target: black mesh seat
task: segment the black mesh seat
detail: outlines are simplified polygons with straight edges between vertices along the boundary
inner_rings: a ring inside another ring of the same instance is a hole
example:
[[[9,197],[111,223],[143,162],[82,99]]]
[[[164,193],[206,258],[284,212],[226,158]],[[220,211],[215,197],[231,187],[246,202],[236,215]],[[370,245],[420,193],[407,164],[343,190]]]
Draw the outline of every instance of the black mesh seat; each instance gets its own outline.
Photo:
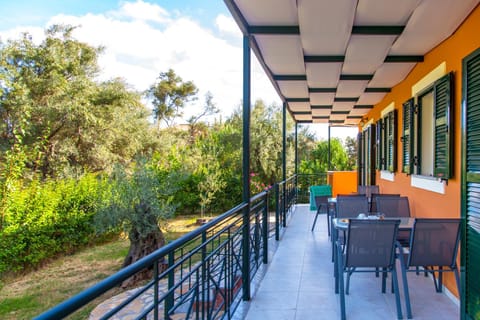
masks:
[[[337,196],[336,209],[336,218],[356,218],[359,213],[363,213],[368,214],[369,208],[368,200],[366,196],[358,195],[351,196]]]
[[[365,195],[367,198],[371,198],[372,194],[377,193],[378,195],[379,191],[379,186],[377,185],[359,185],[357,188],[357,193]]]
[[[420,267],[426,272],[432,275],[436,291],[441,293],[443,288],[442,278],[443,272],[453,272],[455,277],[458,292],[460,292],[459,277],[459,273],[456,262],[460,237],[460,225],[461,219],[419,218],[415,220],[408,253],[405,253],[403,249],[400,255],[400,259],[405,266],[402,270],[402,274],[405,283],[404,287],[406,300],[407,313],[410,319],[412,317],[409,297],[408,286],[406,282],[406,272],[417,272]],[[438,279],[435,277],[438,272]]]
[[[377,208],[376,201],[377,201],[376,199],[380,197],[398,197],[401,195],[399,194],[390,194],[378,193],[374,193],[371,195],[370,212],[375,213],[378,211]]]
[[[351,275],[356,272],[367,272],[376,273],[381,269],[383,273],[382,280],[382,292],[385,292],[386,273],[391,273],[394,289],[398,318],[402,319],[402,314],[395,259],[396,246],[396,237],[400,220],[392,220],[394,219],[385,220],[351,219],[347,231],[347,239],[343,254],[342,249],[342,244],[339,240],[336,245],[337,255],[337,279],[340,296],[341,312],[341,319],[346,319],[345,304],[345,294],[349,294],[349,284]],[[347,274],[346,287],[344,283],[344,273]]]
[[[355,218],[361,213],[368,214],[369,208],[368,200],[366,196],[362,195],[354,194],[356,195],[345,195],[343,196],[339,195],[337,196],[335,217],[340,219],[347,218]],[[332,236],[332,261],[333,259],[334,242],[340,239],[343,244],[345,236],[344,232],[336,232],[336,238]]]
[[[376,208],[376,212],[382,214],[386,217],[391,217],[395,218],[400,217],[410,217],[410,210],[408,197],[402,196],[381,196],[375,198]],[[401,230],[398,235],[398,239],[402,245],[408,245],[410,238],[410,232],[408,231]]]

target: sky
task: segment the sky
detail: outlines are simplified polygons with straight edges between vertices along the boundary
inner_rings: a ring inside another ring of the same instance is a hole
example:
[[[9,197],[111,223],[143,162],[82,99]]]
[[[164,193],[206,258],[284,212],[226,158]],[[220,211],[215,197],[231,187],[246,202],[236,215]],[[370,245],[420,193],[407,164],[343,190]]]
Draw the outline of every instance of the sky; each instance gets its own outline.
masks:
[[[165,72],[171,68],[185,81],[193,81],[199,90],[199,101],[185,108],[185,118],[200,112],[201,105],[207,92],[212,92],[214,102],[221,111],[222,117],[228,117],[241,104],[242,94],[242,34],[222,0],[48,0],[0,0],[0,39],[3,43],[8,39],[18,38],[24,31],[30,32],[35,42],[42,42],[44,35],[44,30],[53,24],[69,24],[78,27],[73,34],[76,39],[94,46],[102,46],[106,49],[99,59],[101,71],[101,81],[122,76],[135,90],[144,91],[155,82],[161,72]],[[252,102],[261,98],[267,105],[274,104],[281,105],[281,100],[252,53]],[[332,128],[332,137],[356,136],[356,129]],[[327,138],[327,125],[313,124],[309,128],[320,138]]]

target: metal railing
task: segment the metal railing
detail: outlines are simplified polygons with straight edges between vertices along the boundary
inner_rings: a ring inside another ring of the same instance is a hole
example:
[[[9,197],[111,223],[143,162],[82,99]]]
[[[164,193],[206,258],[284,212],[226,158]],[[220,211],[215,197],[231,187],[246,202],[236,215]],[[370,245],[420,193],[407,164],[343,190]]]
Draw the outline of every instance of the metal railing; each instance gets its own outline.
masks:
[[[316,185],[323,185],[328,184],[327,177],[327,173],[320,173],[316,174],[297,174],[297,203],[309,203],[309,187]]]
[[[268,240],[274,237],[278,240],[280,229],[286,226],[287,219],[296,201],[296,176],[275,185],[276,211],[269,210],[269,197],[273,196],[273,190],[269,189],[252,197],[249,203],[243,203],[219,216],[197,229],[166,245],[149,255],[40,315],[35,319],[60,319],[72,314],[92,301],[109,293],[127,280],[141,273],[147,272],[151,274],[150,280],[141,287],[135,290],[116,306],[101,315],[99,319],[107,319],[121,316],[133,303],[141,301],[141,310],[135,315],[135,319],[210,319],[231,319],[240,302],[245,299],[244,292],[250,292],[251,281],[261,265],[268,263]],[[245,227],[243,220],[247,207],[249,224]],[[244,248],[248,248],[248,258],[246,263],[243,253]],[[248,231],[248,240],[243,235],[246,227]]]

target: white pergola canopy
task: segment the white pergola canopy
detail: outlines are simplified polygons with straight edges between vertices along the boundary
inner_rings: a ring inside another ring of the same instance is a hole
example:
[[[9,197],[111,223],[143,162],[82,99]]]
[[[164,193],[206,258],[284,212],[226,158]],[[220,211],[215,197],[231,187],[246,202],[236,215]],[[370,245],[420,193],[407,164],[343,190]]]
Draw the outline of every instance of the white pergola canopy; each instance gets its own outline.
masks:
[[[357,125],[376,103],[380,102],[393,86],[403,80],[417,63],[423,61],[424,55],[451,35],[478,4],[480,0],[224,0],[244,35],[249,36],[252,49],[265,70],[283,101],[287,103],[288,109],[295,121],[311,123],[328,123],[332,125]]]

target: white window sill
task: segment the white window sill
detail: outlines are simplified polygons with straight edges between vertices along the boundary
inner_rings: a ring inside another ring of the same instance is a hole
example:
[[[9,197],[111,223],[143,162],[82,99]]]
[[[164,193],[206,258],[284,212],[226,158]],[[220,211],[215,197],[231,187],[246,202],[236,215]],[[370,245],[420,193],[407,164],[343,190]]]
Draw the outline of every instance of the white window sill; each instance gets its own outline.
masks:
[[[411,178],[411,186],[414,187],[434,192],[441,194],[445,194],[445,184],[443,181],[433,177],[422,176],[418,175],[412,175]]]
[[[383,180],[385,180],[393,182],[394,180],[394,173],[388,171],[382,170],[380,173],[380,178]]]

